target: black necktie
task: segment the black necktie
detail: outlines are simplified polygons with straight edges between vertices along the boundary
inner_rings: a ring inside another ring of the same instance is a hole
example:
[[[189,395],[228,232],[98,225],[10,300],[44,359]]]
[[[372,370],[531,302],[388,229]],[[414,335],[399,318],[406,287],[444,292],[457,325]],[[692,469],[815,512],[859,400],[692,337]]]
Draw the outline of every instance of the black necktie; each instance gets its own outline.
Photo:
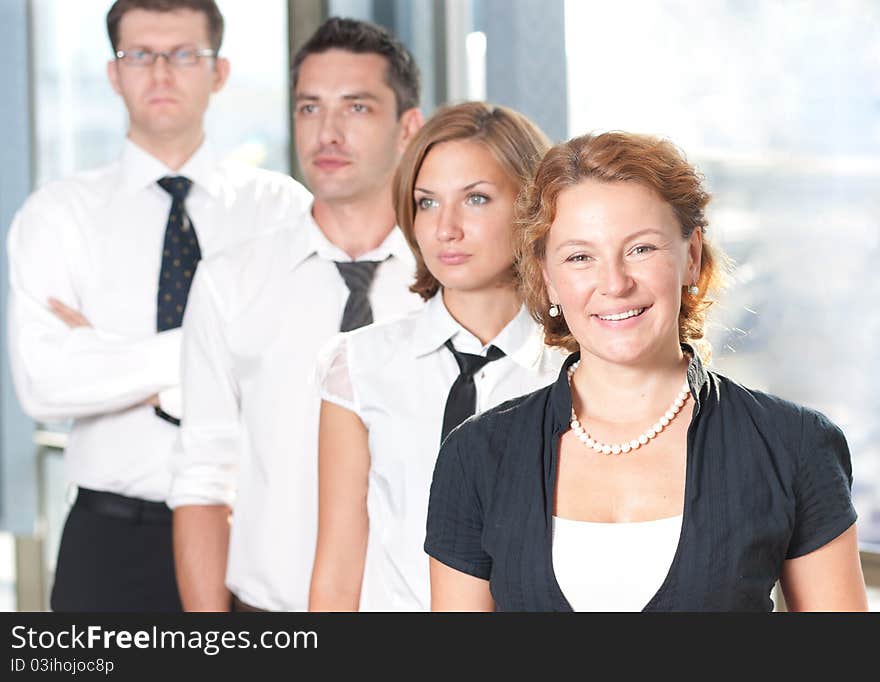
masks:
[[[478,355],[459,352],[454,348],[451,339],[446,341],[445,345],[452,353],[459,367],[460,373],[450,389],[446,403],[441,435],[441,444],[449,432],[476,412],[476,389],[473,376],[489,362],[499,359],[506,354],[495,346],[490,346],[485,357]]]
[[[344,309],[340,331],[349,331],[373,323],[373,317],[368,295],[375,273],[380,261],[357,261],[353,262],[334,262],[349,291],[349,295]]]
[[[177,328],[181,326],[188,295],[197,264],[201,257],[200,249],[194,226],[187,215],[184,203],[193,181],[181,176],[170,177],[166,176],[158,180],[158,185],[172,196],[172,202],[166,226],[158,290],[157,309],[157,331],[163,331]],[[156,414],[162,418],[179,425],[180,421],[156,407]]]

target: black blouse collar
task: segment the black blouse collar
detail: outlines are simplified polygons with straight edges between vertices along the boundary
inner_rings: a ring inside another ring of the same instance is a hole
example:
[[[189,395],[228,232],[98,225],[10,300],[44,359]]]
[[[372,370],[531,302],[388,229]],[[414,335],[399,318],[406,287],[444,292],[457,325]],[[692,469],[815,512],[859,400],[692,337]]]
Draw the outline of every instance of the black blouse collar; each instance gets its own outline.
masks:
[[[568,368],[580,359],[580,352],[576,351],[566,358],[558,377],[551,389],[551,404],[553,408],[555,430],[560,433],[568,428],[571,416],[572,403],[568,375]],[[691,393],[695,401],[694,408],[696,412],[700,411],[702,390],[708,381],[708,374],[702,362],[692,346],[682,342],[681,347],[684,352],[690,355],[691,359],[687,369],[687,378]]]

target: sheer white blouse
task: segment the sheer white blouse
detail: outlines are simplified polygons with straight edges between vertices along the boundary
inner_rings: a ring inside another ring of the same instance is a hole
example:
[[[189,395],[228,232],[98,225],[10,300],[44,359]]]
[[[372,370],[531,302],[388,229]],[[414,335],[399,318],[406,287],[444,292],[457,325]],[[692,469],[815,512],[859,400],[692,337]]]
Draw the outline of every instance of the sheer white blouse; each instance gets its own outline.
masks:
[[[360,610],[411,611],[430,610],[430,587],[427,555],[423,551],[428,501],[435,459],[439,450],[443,416],[448,393],[459,372],[455,359],[443,343],[451,338],[458,351],[484,355],[491,344],[503,350],[506,356],[488,364],[474,376],[479,412],[554,382],[564,357],[562,353],[544,346],[541,330],[524,309],[486,346],[453,319],[438,294],[418,312],[336,336],[324,349],[317,365],[322,398],[356,413],[369,431],[370,467],[367,503],[370,527]]]

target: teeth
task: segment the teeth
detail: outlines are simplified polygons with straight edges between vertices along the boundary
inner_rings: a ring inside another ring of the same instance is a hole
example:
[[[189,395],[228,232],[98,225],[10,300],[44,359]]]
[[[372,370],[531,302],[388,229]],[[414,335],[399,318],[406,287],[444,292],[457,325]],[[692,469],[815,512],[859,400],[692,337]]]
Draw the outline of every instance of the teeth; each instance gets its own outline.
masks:
[[[598,315],[601,320],[616,321],[627,319],[631,317],[636,316],[644,312],[645,308],[639,308],[616,314],[604,316]]]

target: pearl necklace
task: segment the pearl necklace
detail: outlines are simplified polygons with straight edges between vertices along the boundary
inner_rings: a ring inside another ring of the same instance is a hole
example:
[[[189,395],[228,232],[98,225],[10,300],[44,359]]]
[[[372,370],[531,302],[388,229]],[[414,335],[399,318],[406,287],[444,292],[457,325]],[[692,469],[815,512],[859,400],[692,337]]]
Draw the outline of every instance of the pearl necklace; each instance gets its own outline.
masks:
[[[633,451],[646,444],[660,433],[675,417],[679,413],[690,393],[690,389],[686,380],[669,408],[654,425],[632,440],[618,444],[610,444],[602,443],[594,439],[586,432],[578,419],[573,406],[572,408],[570,425],[575,435],[586,447],[591,448],[598,453],[607,454],[618,454]],[[579,364],[578,360],[567,370],[570,389],[573,375]]]

